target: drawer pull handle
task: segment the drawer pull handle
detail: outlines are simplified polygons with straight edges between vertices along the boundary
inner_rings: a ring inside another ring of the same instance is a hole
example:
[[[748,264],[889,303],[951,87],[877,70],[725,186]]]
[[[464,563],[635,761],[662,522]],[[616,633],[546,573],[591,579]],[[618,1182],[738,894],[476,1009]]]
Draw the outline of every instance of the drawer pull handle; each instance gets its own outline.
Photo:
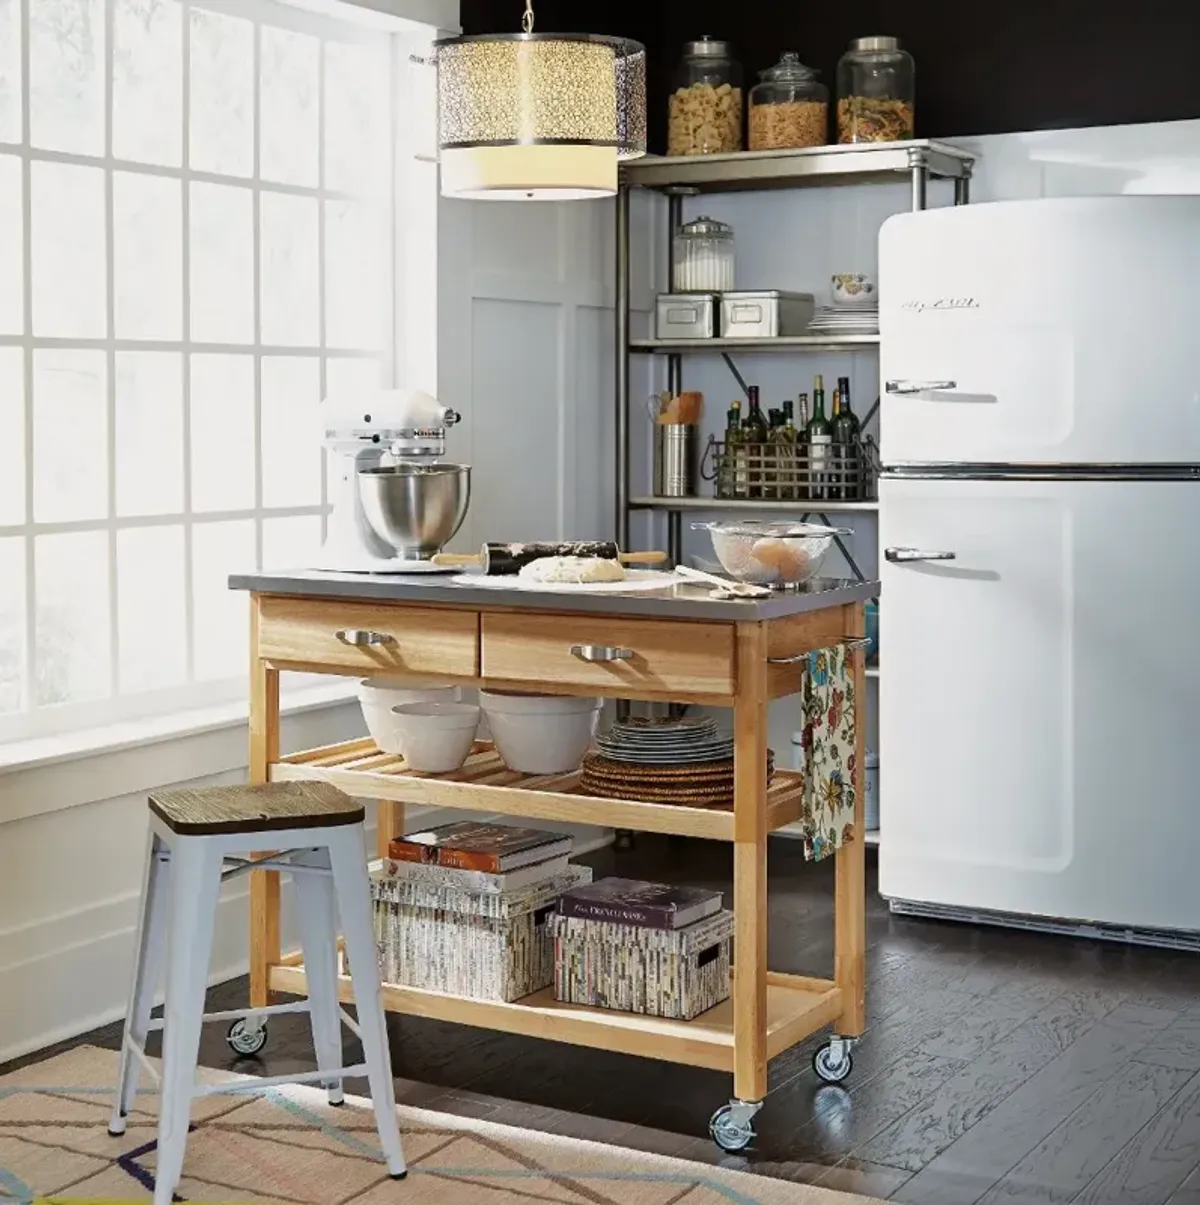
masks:
[[[569,649],[572,655],[581,660],[594,663],[607,663],[632,660],[635,655],[633,650],[615,646],[591,645],[574,645]]]
[[[849,653],[865,648],[871,643],[867,637],[847,636],[831,643],[843,645]],[[789,665],[807,662],[811,652],[805,652],[792,656],[768,658],[768,663],[776,665]]]
[[[355,647],[367,647],[391,644],[395,643],[395,637],[389,634],[369,630],[357,629],[344,629],[336,631],[336,638],[344,644]]]

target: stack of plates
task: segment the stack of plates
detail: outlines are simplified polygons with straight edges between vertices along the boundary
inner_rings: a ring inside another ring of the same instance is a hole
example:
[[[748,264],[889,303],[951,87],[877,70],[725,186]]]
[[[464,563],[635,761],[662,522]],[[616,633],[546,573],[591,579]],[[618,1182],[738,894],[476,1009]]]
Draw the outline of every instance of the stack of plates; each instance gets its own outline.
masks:
[[[805,332],[806,335],[869,335],[878,334],[878,306],[850,307],[841,307],[819,307]]]
[[[734,796],[733,740],[720,735],[712,719],[699,718],[674,720],[634,719],[616,724],[598,738],[599,751],[587,754],[583,763],[580,787],[585,793],[603,797],[699,807],[731,806]],[[774,769],[773,755],[769,751],[767,771],[769,781]]]
[[[614,725],[598,737],[597,746],[606,760],[650,766],[657,765],[679,766],[726,760],[733,756],[733,740],[718,733],[715,722],[711,718],[657,719],[634,718]]]

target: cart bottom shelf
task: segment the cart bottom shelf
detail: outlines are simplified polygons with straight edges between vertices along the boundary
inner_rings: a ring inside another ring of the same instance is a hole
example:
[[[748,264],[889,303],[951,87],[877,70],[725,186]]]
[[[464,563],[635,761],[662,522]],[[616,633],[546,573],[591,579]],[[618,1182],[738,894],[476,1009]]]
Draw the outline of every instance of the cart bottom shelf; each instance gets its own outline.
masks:
[[[549,988],[512,1003],[483,1001],[386,983],[383,987],[384,1007],[389,1011],[729,1072],[734,1070],[733,1001],[728,1000],[689,1022],[650,1017],[556,1002]],[[767,990],[767,1058],[772,1058],[835,1020],[842,1011],[842,989],[830,981],[770,973]],[[305,996],[306,976],[302,965],[279,965],[270,969],[271,990]],[[354,1001],[349,976],[339,978],[339,995],[344,1002]]]

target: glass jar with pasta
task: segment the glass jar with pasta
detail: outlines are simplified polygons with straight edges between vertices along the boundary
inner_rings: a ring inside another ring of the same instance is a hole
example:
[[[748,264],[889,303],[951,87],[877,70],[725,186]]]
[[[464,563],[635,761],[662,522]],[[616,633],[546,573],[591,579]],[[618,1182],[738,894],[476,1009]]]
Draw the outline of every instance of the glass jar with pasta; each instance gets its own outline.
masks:
[[[776,65],[760,73],[760,82],[750,91],[748,115],[749,150],[760,150],[819,146],[828,142],[828,90],[817,78],[818,72],[804,65],[795,53],[784,54]]]
[[[668,155],[673,156],[730,153],[742,150],[743,93],[741,65],[733,59],[730,43],[705,36],[698,40],[686,43],[669,102],[668,127]]]
[[[915,68],[913,59],[894,37],[875,36],[855,39],[839,62],[837,73],[837,131],[839,143],[889,142],[913,138],[914,128]]]

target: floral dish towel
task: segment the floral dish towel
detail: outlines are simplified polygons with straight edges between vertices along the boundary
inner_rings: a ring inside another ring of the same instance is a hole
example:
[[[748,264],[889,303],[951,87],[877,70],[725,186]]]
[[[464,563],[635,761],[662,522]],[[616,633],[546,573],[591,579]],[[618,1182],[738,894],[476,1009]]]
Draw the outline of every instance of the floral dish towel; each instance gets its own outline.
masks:
[[[802,818],[807,859],[820,860],[836,852],[844,844],[853,839],[859,773],[856,761],[856,703],[853,658],[846,644],[809,653],[803,689],[805,776]]]

